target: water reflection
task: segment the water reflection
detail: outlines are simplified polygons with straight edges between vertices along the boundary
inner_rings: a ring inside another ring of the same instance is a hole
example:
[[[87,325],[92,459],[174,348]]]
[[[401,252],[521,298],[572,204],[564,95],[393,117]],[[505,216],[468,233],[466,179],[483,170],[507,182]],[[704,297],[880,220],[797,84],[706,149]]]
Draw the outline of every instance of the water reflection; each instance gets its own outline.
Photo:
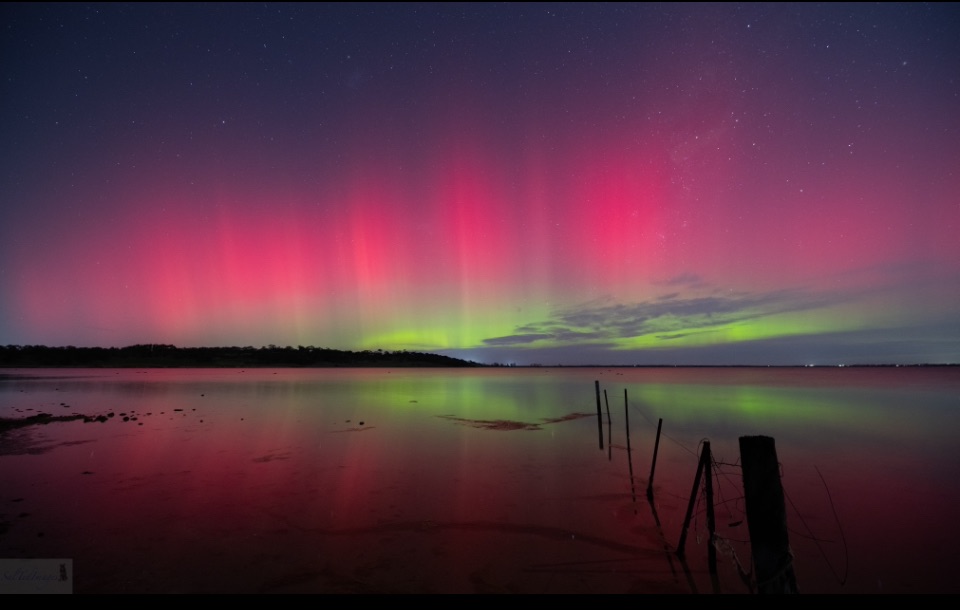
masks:
[[[750,562],[738,465],[738,437],[758,434],[776,437],[801,592],[955,592],[949,555],[960,537],[952,518],[960,502],[955,482],[960,464],[950,436],[957,430],[960,378],[954,369],[542,369],[457,370],[295,369],[18,371],[34,377],[0,379],[0,417],[114,413],[106,423],[63,422],[6,432],[1,452],[0,556],[72,557],[77,567],[77,591],[105,591],[662,592],[711,592],[715,587],[706,576],[703,506],[699,506],[687,544],[688,576],[667,550],[677,543],[703,438],[712,441],[719,531],[722,541],[720,589],[742,592],[735,563]],[[631,494],[622,390],[628,390],[635,489],[645,491],[658,418],[664,421],[652,506]],[[597,449],[595,379],[610,392],[611,437],[602,452]]]

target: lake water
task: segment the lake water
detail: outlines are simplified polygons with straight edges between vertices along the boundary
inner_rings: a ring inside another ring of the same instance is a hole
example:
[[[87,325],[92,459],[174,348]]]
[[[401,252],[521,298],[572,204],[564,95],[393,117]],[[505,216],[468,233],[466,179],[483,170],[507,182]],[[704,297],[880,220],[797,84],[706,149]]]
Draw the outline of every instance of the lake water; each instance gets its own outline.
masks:
[[[767,369],[763,368],[487,368],[481,369],[244,369],[5,370],[0,373],[0,418],[20,418],[39,413],[109,415],[106,423],[59,422],[16,429],[0,435],[0,558],[66,558],[72,561],[74,592],[317,592],[748,593],[738,573],[752,564],[739,461],[739,436],[773,436],[781,468],[796,580],[802,593],[960,593],[954,558],[960,542],[960,449],[960,368]],[[707,527],[701,486],[682,561],[675,555],[704,439],[712,446],[719,565],[716,579],[707,573]],[[646,501],[657,423],[664,423],[653,483],[653,503]],[[600,449],[595,380],[607,397],[600,428],[606,438]]]

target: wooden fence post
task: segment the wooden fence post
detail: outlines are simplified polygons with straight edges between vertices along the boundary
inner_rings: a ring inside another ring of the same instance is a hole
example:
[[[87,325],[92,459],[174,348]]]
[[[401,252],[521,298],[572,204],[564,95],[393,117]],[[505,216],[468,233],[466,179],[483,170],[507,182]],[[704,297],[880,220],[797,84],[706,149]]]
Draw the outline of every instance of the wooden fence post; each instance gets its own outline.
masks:
[[[707,506],[708,550],[708,565],[709,573],[713,575],[717,575],[717,559],[715,541],[716,529],[713,496],[712,458],[709,441],[705,441],[703,451],[706,456],[704,462],[706,470],[705,490]]]
[[[659,419],[654,451],[650,474],[648,482],[647,497],[649,501],[653,501],[653,484],[655,468],[657,460],[662,424],[662,418]]]
[[[607,438],[612,440],[612,423],[608,400],[606,390],[604,390],[604,399],[607,415],[607,421],[608,425],[607,430]],[[607,442],[608,456],[608,461],[612,461],[612,442]]]
[[[691,520],[699,489],[701,478],[705,470],[707,471],[707,476],[710,476],[708,458],[709,460],[709,442],[704,442],[705,446],[701,453],[691,493],[685,518],[682,527],[680,539],[678,543],[677,554],[680,558],[684,558],[685,548],[685,542],[690,521]]]
[[[601,451],[604,447],[604,443],[602,425],[602,417],[600,395],[600,391],[599,380],[595,381],[596,398],[596,402],[598,421],[599,449],[600,447]]]
[[[632,452],[630,435],[629,414],[628,397],[627,390],[625,387],[624,391],[625,413],[625,421],[628,459],[630,480],[631,484],[631,494],[635,512],[636,512],[636,498],[634,477],[632,465]]]
[[[766,436],[745,436],[739,438],[746,510],[754,568],[756,575],[758,593],[799,593],[793,567],[793,556],[789,546],[784,497],[774,439]]]

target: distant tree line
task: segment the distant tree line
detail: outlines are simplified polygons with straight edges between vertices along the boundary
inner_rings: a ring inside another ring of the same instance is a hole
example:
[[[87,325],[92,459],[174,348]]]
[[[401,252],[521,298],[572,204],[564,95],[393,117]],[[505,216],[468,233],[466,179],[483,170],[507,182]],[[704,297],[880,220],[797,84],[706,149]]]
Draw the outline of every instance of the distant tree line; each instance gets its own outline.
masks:
[[[179,347],[161,344],[139,344],[125,347],[53,347],[34,345],[21,346],[15,345],[0,346],[0,367],[239,367],[473,367],[481,364],[436,354],[416,352],[375,350],[349,351],[309,346],[283,347],[272,345],[261,347]]]

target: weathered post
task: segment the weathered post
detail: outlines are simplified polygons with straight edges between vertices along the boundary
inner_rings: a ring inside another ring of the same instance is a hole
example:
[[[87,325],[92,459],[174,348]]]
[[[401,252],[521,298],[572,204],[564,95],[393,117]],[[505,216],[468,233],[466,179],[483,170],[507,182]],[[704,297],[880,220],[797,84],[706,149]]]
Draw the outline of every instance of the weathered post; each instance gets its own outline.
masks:
[[[596,380],[595,383],[596,397],[596,401],[598,421],[599,449],[600,447],[601,451],[604,447],[603,433],[602,426],[602,417],[600,395],[600,391],[599,380]]]
[[[636,498],[634,477],[632,465],[632,452],[630,435],[629,414],[627,391],[626,387],[624,390],[625,412],[625,422],[629,471],[631,486],[631,490],[632,500],[635,506],[636,502]],[[636,513],[636,507],[634,509]]]
[[[604,399],[607,415],[608,426],[607,431],[607,438],[612,440],[612,421],[610,413],[609,404],[606,390],[604,390]],[[607,442],[608,454],[608,461],[612,461],[612,442]]]
[[[705,463],[706,471],[705,488],[707,507],[708,549],[708,563],[709,573],[713,575],[717,575],[717,568],[716,564],[717,560],[715,542],[716,527],[713,500],[712,458],[709,441],[705,441],[703,451],[706,456]]]
[[[685,553],[685,542],[687,535],[687,531],[691,520],[699,489],[701,477],[706,469],[708,477],[710,476],[709,467],[709,442],[704,442],[705,446],[701,453],[695,478],[681,532],[680,539],[678,543],[677,554],[682,559]]]
[[[793,568],[793,556],[789,546],[784,497],[774,439],[766,436],[745,436],[739,438],[745,500],[745,505],[758,593],[799,593]]]
[[[662,425],[662,418],[659,418],[656,438],[654,451],[650,474],[648,482],[647,497],[649,501],[653,501],[653,484],[655,468],[657,460],[658,451]]]

